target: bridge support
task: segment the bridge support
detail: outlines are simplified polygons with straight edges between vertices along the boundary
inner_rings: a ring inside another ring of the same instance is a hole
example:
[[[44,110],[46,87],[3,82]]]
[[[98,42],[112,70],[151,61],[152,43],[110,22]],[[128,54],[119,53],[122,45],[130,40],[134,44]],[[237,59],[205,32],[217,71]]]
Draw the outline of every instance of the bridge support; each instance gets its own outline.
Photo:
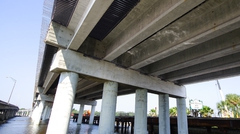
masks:
[[[186,107],[186,103],[185,98],[177,98],[177,115],[178,113],[177,118],[178,130],[178,134],[188,134],[188,124],[187,120]]]
[[[167,94],[159,94],[159,134],[170,134],[170,124],[169,109],[169,95]]]
[[[42,116],[42,120],[46,120],[47,118],[47,114],[49,107],[47,104],[44,109],[43,115]]]
[[[116,105],[117,99],[118,83],[116,82],[111,82],[109,81],[104,83],[102,99],[101,113],[100,118],[99,130],[98,134],[113,134],[114,132],[114,125],[115,119]]]
[[[4,115],[4,120],[7,120],[8,118],[8,110],[5,110]]]
[[[80,104],[80,107],[78,116],[77,125],[81,125],[82,124],[82,120],[84,111],[84,104]]]
[[[39,102],[37,101],[34,106],[32,112],[31,117],[34,121],[36,119],[36,115],[38,107]]]
[[[60,77],[56,93],[53,105],[52,112],[49,122],[47,130],[47,134],[66,134],[68,130],[69,123],[72,107],[75,97],[76,90],[77,86],[78,79],[78,75],[77,73],[69,72],[62,72],[60,76]]]
[[[42,113],[45,105],[45,101],[41,100],[38,105],[36,110],[33,112],[35,112],[34,123],[36,125],[38,125],[40,122]]]
[[[138,89],[136,90],[135,105],[135,114],[134,123],[135,121],[134,126],[134,134],[146,134],[147,132],[147,90],[145,89]]]
[[[91,124],[93,124],[95,111],[95,106],[92,105],[91,110],[90,119],[89,120],[89,124],[93,125]]]

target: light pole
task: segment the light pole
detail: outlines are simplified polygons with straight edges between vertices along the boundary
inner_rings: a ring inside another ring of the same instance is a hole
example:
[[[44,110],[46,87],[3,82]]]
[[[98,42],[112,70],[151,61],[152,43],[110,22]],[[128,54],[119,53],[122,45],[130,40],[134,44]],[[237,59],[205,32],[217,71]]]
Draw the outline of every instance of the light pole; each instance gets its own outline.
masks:
[[[16,80],[14,78],[10,77],[5,77],[8,78],[9,78],[13,80],[14,82],[14,84],[10,95],[8,100],[8,104],[9,104],[11,97],[12,94],[16,83]]]

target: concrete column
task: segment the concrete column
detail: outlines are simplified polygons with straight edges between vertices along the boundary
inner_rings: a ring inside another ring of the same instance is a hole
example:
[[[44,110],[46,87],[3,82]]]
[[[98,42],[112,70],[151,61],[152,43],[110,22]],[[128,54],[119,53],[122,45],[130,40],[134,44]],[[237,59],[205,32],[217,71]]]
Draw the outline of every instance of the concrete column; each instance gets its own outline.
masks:
[[[5,111],[5,120],[9,119],[8,118],[8,112],[10,111],[6,110]]]
[[[134,126],[134,134],[145,134],[149,133],[147,131],[147,90],[145,89],[138,89],[136,90],[135,103],[135,109]]]
[[[47,130],[47,134],[65,134],[67,133],[70,119],[72,108],[75,97],[76,90],[77,88],[78,78],[78,74],[71,72],[62,72],[60,76],[60,77],[57,89],[54,100],[52,111],[48,126]]]
[[[0,111],[0,121],[3,121],[4,119],[4,112],[2,111]]]
[[[159,134],[170,134],[170,124],[169,109],[169,95],[167,94],[159,94]]]
[[[34,121],[36,119],[36,115],[38,110],[39,101],[38,101],[36,102],[35,103],[34,108],[33,108],[31,117]]]
[[[178,134],[188,134],[188,125],[187,118],[186,107],[186,103],[185,98],[177,98],[177,118],[178,130]]]
[[[91,112],[89,120],[89,124],[91,124],[92,126],[93,123],[95,111],[95,107],[97,106],[92,106],[91,111]]]
[[[43,109],[45,105],[45,101],[41,100],[38,106],[38,108],[36,112],[36,115],[34,120],[34,124],[37,125],[40,123],[41,118],[43,111]]]
[[[77,125],[81,125],[82,124],[82,120],[84,111],[84,105],[82,104],[80,104],[80,107],[78,116]]]
[[[49,119],[51,114],[52,108],[52,106],[49,106],[47,114],[47,119]]]
[[[98,134],[113,134],[114,132],[115,115],[116,109],[117,96],[118,88],[118,83],[109,81],[104,83],[102,99],[101,113],[100,115],[99,132]]]
[[[46,120],[47,118],[48,105],[46,105],[43,112],[42,120]]]

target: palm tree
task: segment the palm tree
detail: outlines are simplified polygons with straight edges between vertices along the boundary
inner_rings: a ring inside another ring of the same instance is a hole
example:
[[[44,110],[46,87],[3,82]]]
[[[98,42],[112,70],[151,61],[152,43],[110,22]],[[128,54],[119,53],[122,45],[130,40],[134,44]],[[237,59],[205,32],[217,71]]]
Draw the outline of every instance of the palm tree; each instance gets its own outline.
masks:
[[[228,108],[233,114],[235,118],[239,118],[240,112],[240,96],[236,94],[227,94],[226,97],[226,103]]]
[[[228,110],[226,101],[222,101],[218,103],[217,102],[218,115],[222,117],[229,117],[230,116]]]
[[[186,107],[186,111],[187,115],[190,115],[191,114],[191,110],[190,109]]]
[[[157,115],[156,111],[157,113],[156,109],[155,107],[155,109],[151,109],[149,112],[149,115],[152,116],[157,116]]]
[[[173,107],[169,109],[169,112],[170,116],[177,116],[177,107]]]
[[[211,117],[211,116],[214,112],[212,108],[211,110],[211,108],[207,106],[203,106],[203,108],[199,111],[201,116],[204,117]]]

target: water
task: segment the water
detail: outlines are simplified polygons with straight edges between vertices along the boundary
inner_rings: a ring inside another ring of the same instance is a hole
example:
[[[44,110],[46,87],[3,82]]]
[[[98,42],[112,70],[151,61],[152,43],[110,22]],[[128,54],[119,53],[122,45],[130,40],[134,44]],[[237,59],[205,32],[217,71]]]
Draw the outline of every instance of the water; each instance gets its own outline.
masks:
[[[10,119],[5,123],[0,125],[0,134],[45,134],[46,132],[47,125],[46,123],[42,123],[39,125],[33,125],[33,123],[29,117],[17,117]]]
[[[0,124],[0,134],[44,134],[46,133],[47,125],[48,122],[47,121],[39,123],[41,124],[39,125],[34,125],[30,117],[14,117],[16,118],[9,119],[6,123],[2,124]],[[76,122],[72,122],[72,120],[71,119],[68,131],[68,134],[97,134],[98,132],[98,127],[97,125],[93,125],[83,124],[80,126],[78,126]],[[130,134],[130,132],[126,132],[125,134]],[[116,132],[115,134],[122,134],[117,132]]]

